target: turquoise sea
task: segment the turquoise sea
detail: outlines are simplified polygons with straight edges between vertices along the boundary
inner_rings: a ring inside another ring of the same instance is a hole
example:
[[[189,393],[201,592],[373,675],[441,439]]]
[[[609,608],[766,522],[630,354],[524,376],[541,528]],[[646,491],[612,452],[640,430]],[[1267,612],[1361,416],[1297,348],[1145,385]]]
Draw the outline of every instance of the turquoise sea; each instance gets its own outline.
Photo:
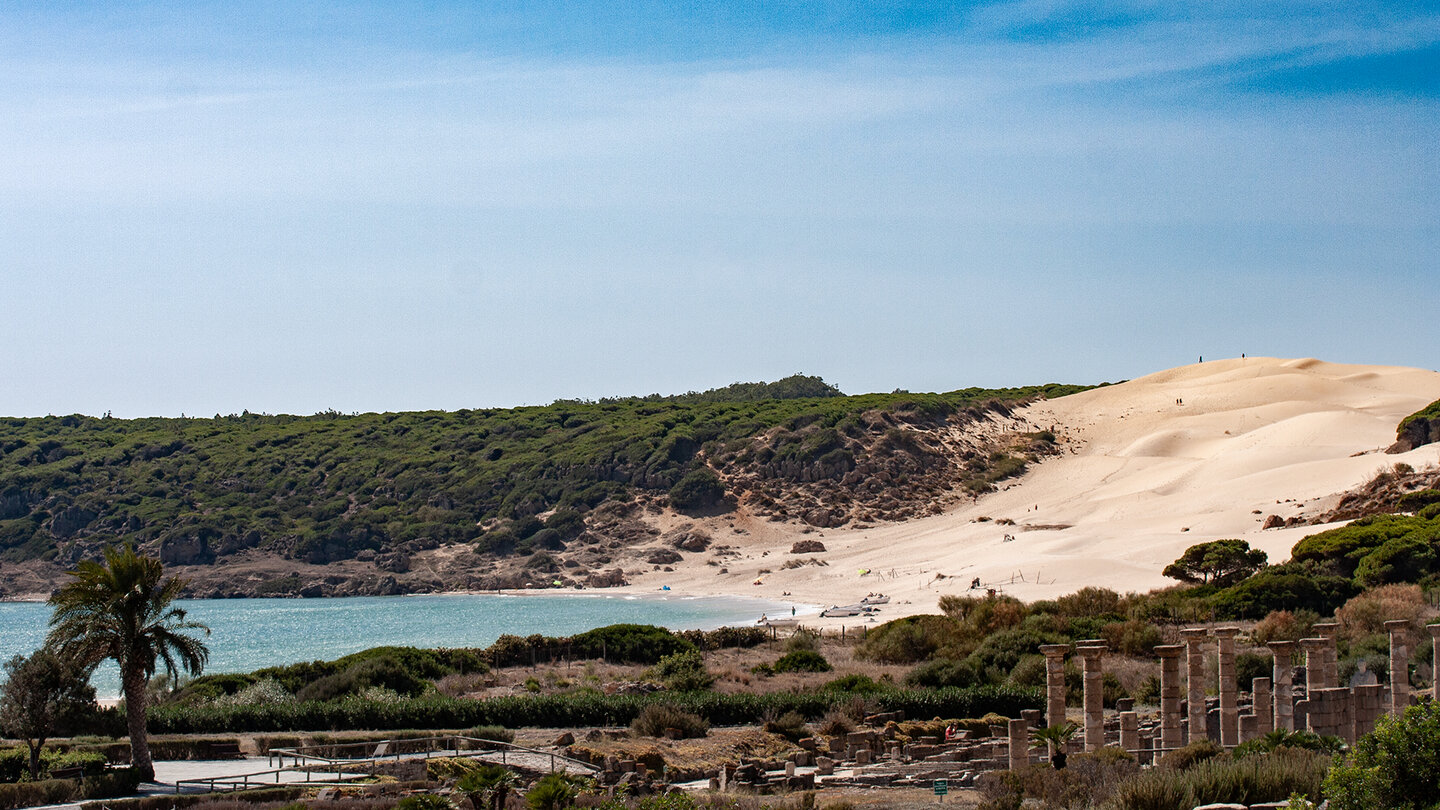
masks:
[[[569,635],[613,623],[655,624],[677,630],[751,624],[763,614],[774,616],[789,612],[792,604],[748,598],[586,593],[555,595],[442,595],[300,599],[182,600],[176,603],[193,619],[211,627],[209,673],[240,672],[301,661],[328,660],[375,646],[486,647],[502,634]],[[0,661],[31,652],[42,644],[51,611],[44,603],[0,603]],[[99,698],[118,697],[119,685],[114,668],[101,667],[94,680]]]

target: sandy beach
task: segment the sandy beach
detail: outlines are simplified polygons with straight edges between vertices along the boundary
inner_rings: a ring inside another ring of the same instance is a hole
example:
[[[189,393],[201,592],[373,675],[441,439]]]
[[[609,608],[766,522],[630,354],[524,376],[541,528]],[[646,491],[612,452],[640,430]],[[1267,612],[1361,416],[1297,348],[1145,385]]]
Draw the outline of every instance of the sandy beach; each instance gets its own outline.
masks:
[[[934,611],[940,595],[968,593],[973,582],[1025,600],[1049,598],[1089,585],[1138,592],[1174,583],[1160,574],[1190,544],[1237,536],[1266,551],[1273,563],[1286,560],[1294,543],[1324,526],[1261,530],[1266,516],[1314,518],[1383,468],[1403,462],[1419,468],[1440,463],[1440,447],[1430,445],[1401,455],[1385,455],[1400,420],[1440,397],[1440,373],[1410,368],[1332,364],[1311,359],[1235,358],[1189,365],[1029,407],[1021,414],[1037,427],[1055,426],[1065,449],[1059,457],[1045,459],[995,492],[943,514],[865,529],[815,529],[756,518],[743,511],[698,522],[739,553],[720,566],[691,557],[671,571],[633,575],[629,591],[654,592],[668,585],[674,594],[730,594],[821,605],[854,603],[873,591],[892,596],[875,621]],[[801,538],[821,541],[824,553],[792,556],[790,546]],[[812,616],[805,623],[832,626],[865,624],[865,618],[819,619]],[[812,557],[826,564],[784,569],[786,561]],[[668,515],[656,522],[663,530],[686,519]]]

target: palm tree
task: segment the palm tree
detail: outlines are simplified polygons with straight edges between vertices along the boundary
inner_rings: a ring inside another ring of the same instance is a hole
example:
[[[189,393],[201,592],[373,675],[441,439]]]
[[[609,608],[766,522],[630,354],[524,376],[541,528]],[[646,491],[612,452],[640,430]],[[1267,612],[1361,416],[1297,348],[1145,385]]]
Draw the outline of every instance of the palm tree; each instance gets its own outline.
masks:
[[[1053,768],[1058,769],[1066,768],[1066,747],[1069,742],[1079,730],[1079,724],[1072,722],[1062,722],[1040,729],[1032,729],[1030,733],[1031,747],[1047,747]]]
[[[158,559],[141,556],[129,544],[104,550],[105,564],[83,560],[71,574],[74,579],[61,587],[47,600],[54,610],[46,642],[74,660],[90,665],[112,658],[120,669],[132,755],[132,765],[144,780],[153,780],[154,770],[148,746],[146,726],[147,682],[161,660],[172,680],[181,668],[192,675],[200,673],[208,659],[207,645],[185,631],[202,629],[207,636],[210,632],[207,626],[186,619],[185,611],[172,605],[186,583],[177,577],[163,578],[163,566]]]

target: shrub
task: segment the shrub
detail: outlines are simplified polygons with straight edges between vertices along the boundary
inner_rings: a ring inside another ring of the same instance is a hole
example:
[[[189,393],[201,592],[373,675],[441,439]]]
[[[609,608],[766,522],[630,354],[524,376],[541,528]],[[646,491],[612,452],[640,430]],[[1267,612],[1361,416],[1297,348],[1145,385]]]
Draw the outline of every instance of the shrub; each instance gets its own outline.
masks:
[[[465,735],[473,738],[510,743],[516,738],[514,732],[498,725],[484,725],[472,727],[465,731]]]
[[[1255,678],[1270,678],[1273,673],[1273,656],[1259,653],[1245,652],[1236,655],[1235,661],[1237,682],[1242,690],[1247,691]]]
[[[1109,589],[1091,586],[1087,586],[1073,593],[1062,596],[1054,601],[1056,615],[1066,618],[1090,617],[1099,618],[1117,617],[1121,616],[1122,599],[1118,593]]]
[[[1198,764],[1220,755],[1224,751],[1218,744],[1210,740],[1199,740],[1164,754],[1158,763],[1159,767],[1180,771],[1185,771]]]
[[[668,495],[672,507],[681,512],[693,512],[713,508],[724,503],[726,491],[718,475],[712,469],[701,467],[686,474],[670,489]]]
[[[1349,639],[1358,639],[1368,636],[1386,633],[1384,622],[1390,620],[1405,620],[1417,625],[1430,608],[1419,585],[1391,584],[1371,589],[1352,598],[1336,611],[1336,616],[1342,626],[1342,631]]]
[[[616,624],[591,630],[573,637],[572,642],[577,652],[588,657],[600,658],[617,663],[656,664],[662,657],[694,649],[694,645],[664,628],[649,625],[627,624]]]
[[[1252,635],[1255,642],[1262,644],[1272,641],[1296,641],[1313,635],[1312,626],[1321,619],[1315,612],[1306,610],[1291,611],[1286,609],[1269,612],[1254,628]]]
[[[631,724],[631,732],[637,736],[648,737],[664,737],[667,729],[677,729],[683,738],[698,738],[707,736],[710,727],[709,723],[698,715],[684,711],[672,705],[661,703],[652,703],[643,709]]]
[[[86,799],[105,799],[132,795],[137,792],[141,780],[139,771],[132,767],[106,769],[93,775],[88,774],[83,778],[80,788],[80,797]]]
[[[1154,647],[1162,643],[1162,639],[1159,629],[1150,622],[1136,619],[1108,624],[1100,631],[1100,637],[1104,639],[1112,652],[1135,657],[1150,657]]]
[[[1440,772],[1440,703],[1427,701],[1408,708],[1401,717],[1383,716],[1377,720],[1375,730],[1358,740],[1347,760],[1332,768],[1324,783],[1325,794],[1335,810],[1358,810],[1383,807],[1399,810],[1419,810],[1440,805],[1440,792],[1437,788],[1436,774]]]
[[[810,735],[804,716],[795,711],[789,711],[772,720],[767,720],[764,725],[764,730],[771,733],[779,734],[794,742]]]
[[[954,642],[956,634],[956,624],[945,616],[919,615],[890,621],[871,630],[855,651],[856,658],[884,663],[915,663],[929,659],[943,646]]]
[[[823,655],[812,650],[796,650],[786,654],[776,661],[772,668],[776,672],[827,672],[833,668]]]
[[[692,649],[686,651],[664,656],[654,668],[652,674],[670,689],[677,691],[694,691],[708,689],[716,679],[706,668],[702,654],[697,650]]]
[[[1238,759],[1216,756],[1194,764],[1184,770],[1162,767],[1143,772],[1121,784],[1115,792],[1114,805],[1119,810],[1186,810],[1201,805],[1221,803],[1248,805],[1285,800],[1293,794],[1318,799],[1330,757],[1311,751],[1292,749],[1282,749],[1265,756],[1254,756]]]
[[[0,810],[9,810],[13,808],[32,807],[46,805],[61,804],[72,801],[78,792],[77,782],[70,780],[45,780],[36,782],[27,782],[15,784],[0,784]]]
[[[573,806],[577,793],[575,787],[561,774],[552,773],[542,777],[525,795],[526,807],[530,810],[559,810]]]
[[[388,656],[361,661],[336,674],[324,677],[300,689],[296,696],[302,701],[317,700],[327,700],[346,695],[357,694],[370,687],[381,686],[400,694],[415,696],[425,691],[427,683],[415,675],[394,658]]]
[[[826,691],[868,695],[889,690],[893,687],[878,682],[868,676],[861,674],[848,674],[829,681],[820,688]]]
[[[972,687],[981,679],[974,665],[968,661],[957,661],[950,659],[937,659],[919,665],[906,674],[905,681],[906,685],[928,688],[953,687]]]
[[[430,792],[401,798],[396,805],[396,810],[454,810],[454,806],[448,798]]]

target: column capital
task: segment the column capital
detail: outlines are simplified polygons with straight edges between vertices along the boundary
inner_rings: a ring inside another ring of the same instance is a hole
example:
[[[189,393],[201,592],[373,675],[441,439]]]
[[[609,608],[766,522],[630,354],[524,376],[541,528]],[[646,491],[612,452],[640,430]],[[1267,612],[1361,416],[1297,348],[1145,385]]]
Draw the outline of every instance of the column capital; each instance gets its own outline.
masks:
[[[1184,628],[1179,631],[1182,636],[1188,641],[1199,641],[1203,640],[1209,636],[1209,631],[1205,628]]]
[[[1330,643],[1329,639],[1322,637],[1313,637],[1311,638],[1303,638],[1298,641],[1301,648],[1307,652],[1326,649]]]
[[[1434,639],[1440,640],[1440,624],[1430,624],[1425,628]]]
[[[1108,650],[1108,645],[1102,642],[1095,644],[1087,644],[1083,646],[1077,644],[1076,653],[1086,659],[1092,659],[1102,657]]]
[[[1158,645],[1152,648],[1154,653],[1161,658],[1177,658],[1185,649],[1185,645],[1181,644],[1175,644],[1173,645]],[[1439,625],[1436,629],[1440,629]]]
[[[1039,646],[1039,651],[1048,658],[1061,658],[1068,654],[1071,648],[1069,644],[1045,644]]]
[[[1405,632],[1409,630],[1410,626],[1410,622],[1406,620],[1386,620],[1383,624],[1385,630],[1392,634],[1399,632]]]
[[[1211,629],[1211,633],[1214,637],[1224,639],[1233,638],[1240,633],[1240,628],[1232,626],[1220,627]]]
[[[1312,629],[1320,636],[1329,639],[1333,639],[1337,634],[1340,626],[1340,622],[1326,622],[1313,624]]]
[[[1277,640],[1266,642],[1265,645],[1275,656],[1290,654],[1296,649],[1296,642],[1287,640]]]

